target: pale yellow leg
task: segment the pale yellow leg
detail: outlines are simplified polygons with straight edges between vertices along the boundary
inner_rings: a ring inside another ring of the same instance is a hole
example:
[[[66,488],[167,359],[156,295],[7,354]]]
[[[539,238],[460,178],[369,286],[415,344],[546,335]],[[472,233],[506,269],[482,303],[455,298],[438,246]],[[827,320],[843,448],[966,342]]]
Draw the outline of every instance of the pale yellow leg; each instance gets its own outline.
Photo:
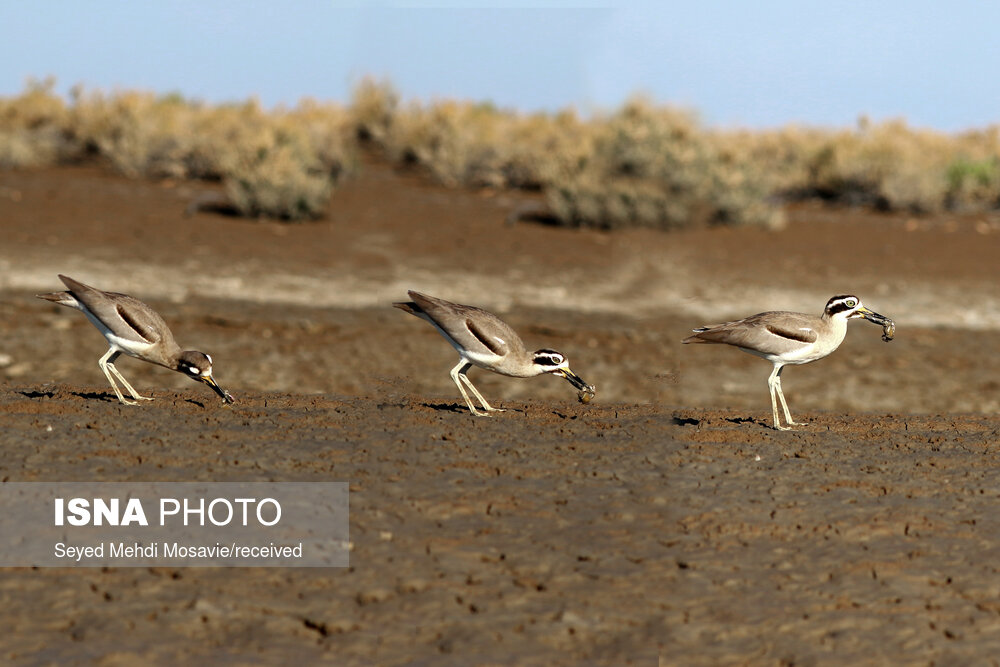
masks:
[[[154,400],[151,398],[141,396],[125,379],[115,367],[114,362],[121,353],[111,348],[99,361],[99,365],[106,376],[121,403],[128,405],[136,405],[138,402],[125,399],[122,393],[116,384],[113,378],[117,378],[135,399],[140,400]]]

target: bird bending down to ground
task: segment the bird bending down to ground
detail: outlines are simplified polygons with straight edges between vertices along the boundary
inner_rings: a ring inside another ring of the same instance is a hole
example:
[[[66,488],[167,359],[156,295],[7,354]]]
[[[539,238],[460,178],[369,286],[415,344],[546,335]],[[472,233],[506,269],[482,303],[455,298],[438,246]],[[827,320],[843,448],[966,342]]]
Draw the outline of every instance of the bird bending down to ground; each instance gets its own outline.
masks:
[[[121,353],[174,370],[209,386],[227,403],[234,403],[232,396],[218,385],[212,375],[212,358],[203,352],[181,350],[163,319],[148,305],[125,294],[103,291],[86,285],[64,275],[58,275],[69,291],[41,294],[37,297],[65,306],[80,310],[101,332],[109,343],[109,350],[98,362],[121,403],[134,406],[137,402],[126,399],[115,382],[115,377],[136,400],[153,400],[138,394],[115,367],[114,362]]]
[[[473,415],[488,416],[490,412],[502,410],[489,405],[465,374],[474,365],[506,376],[527,378],[547,373],[562,376],[578,389],[580,401],[588,402],[596,391],[571,370],[565,355],[550,349],[541,349],[532,353],[527,351],[521,339],[512,328],[493,314],[479,308],[454,303],[409,290],[410,302],[400,302],[393,305],[432,324],[460,355],[460,361],[451,371],[452,378]],[[486,412],[480,412],[468,396],[465,386],[471,391]]]

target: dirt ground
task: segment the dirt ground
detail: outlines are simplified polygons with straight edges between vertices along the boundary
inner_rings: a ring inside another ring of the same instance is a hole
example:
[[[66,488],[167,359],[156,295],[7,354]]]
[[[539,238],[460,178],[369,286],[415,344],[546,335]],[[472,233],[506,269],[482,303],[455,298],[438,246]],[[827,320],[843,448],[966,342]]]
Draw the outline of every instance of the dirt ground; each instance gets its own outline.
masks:
[[[200,659],[239,664],[707,664],[997,664],[1000,651],[1000,383],[1000,217],[917,217],[795,206],[787,230],[701,229],[669,234],[643,230],[609,234],[503,221],[527,195],[455,192],[372,162],[334,195],[327,220],[299,225],[249,221],[206,212],[184,217],[186,205],[214,186],[127,181],[92,166],[0,175],[0,481],[349,481],[351,492],[351,567],[345,569],[129,568],[0,570],[0,661],[26,664],[176,664]],[[389,306],[411,289],[491,308],[519,331],[529,346],[558,348],[599,392],[591,405],[577,404],[572,386],[553,376],[518,381],[474,370],[469,374],[486,397],[509,411],[486,420],[470,417],[448,375],[457,355],[430,326]],[[810,424],[793,432],[771,431],[766,362],[727,348],[678,344],[690,328],[776,308],[819,313],[829,296],[852,292],[897,323],[897,339],[885,344],[871,323],[854,322],[841,349],[818,363],[786,369],[783,385],[793,416]],[[61,289],[56,273],[141,298],[161,312],[182,345],[212,354],[217,380],[239,400],[229,407],[202,386],[153,365],[122,359],[118,369],[154,402],[137,407],[119,405],[96,364],[107,345],[82,314],[33,298],[36,293]]]

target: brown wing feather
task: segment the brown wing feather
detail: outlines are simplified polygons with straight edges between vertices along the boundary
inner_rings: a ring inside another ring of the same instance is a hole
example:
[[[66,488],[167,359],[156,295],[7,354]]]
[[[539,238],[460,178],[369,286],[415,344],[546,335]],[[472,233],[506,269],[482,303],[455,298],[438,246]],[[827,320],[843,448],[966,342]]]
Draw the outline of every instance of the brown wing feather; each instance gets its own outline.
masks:
[[[507,350],[505,345],[503,345],[493,336],[488,335],[473,319],[467,317],[465,324],[473,336],[488,349],[495,354],[503,356]]]
[[[155,343],[160,337],[157,331],[134,318],[128,309],[124,308],[120,303],[116,303],[115,308],[118,314],[133,331],[145,340],[151,343]]]
[[[772,323],[765,326],[770,333],[783,338],[804,343],[814,343],[817,339],[817,333],[811,329],[782,327]]]
[[[160,315],[146,304],[131,296],[120,293],[102,291],[60,274],[60,278],[69,289],[71,294],[84,305],[99,319],[109,326],[119,321],[127,325],[129,331],[115,329],[124,337],[140,342],[155,343],[165,339],[168,345],[173,344],[172,334]]]
[[[757,314],[744,319],[703,328],[681,342],[688,343],[711,343],[726,344],[767,354],[782,354],[800,348],[803,343],[814,343],[818,336],[813,327],[813,318],[802,314],[787,312],[769,312]],[[775,324],[775,316],[780,316],[784,321],[783,325]]]
[[[455,303],[409,290],[409,295],[414,301],[394,304],[398,308],[429,320],[442,330],[446,335],[471,351],[488,352],[503,356],[513,351],[523,351],[524,345],[520,338],[507,324],[491,313],[480,308]],[[480,344],[483,349],[476,349]]]

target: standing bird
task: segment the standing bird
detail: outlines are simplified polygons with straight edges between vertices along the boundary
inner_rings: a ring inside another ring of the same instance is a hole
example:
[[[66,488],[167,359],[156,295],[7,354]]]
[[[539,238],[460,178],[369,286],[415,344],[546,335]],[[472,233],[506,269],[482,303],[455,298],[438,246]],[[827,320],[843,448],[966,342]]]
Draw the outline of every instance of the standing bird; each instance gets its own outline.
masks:
[[[474,365],[507,376],[524,378],[549,373],[564,377],[579,390],[580,400],[586,402],[594,395],[594,388],[570,370],[568,360],[560,353],[550,349],[541,349],[529,354],[520,338],[511,327],[491,313],[476,307],[461,305],[410,290],[408,294],[413,301],[396,303],[392,305],[431,323],[458,352],[461,358],[450,374],[473,415],[489,417],[489,412],[504,410],[490,406],[474,386],[465,373]],[[463,381],[486,411],[479,412],[466,392]]]
[[[63,275],[58,275],[69,291],[36,295],[40,298],[80,310],[101,332],[109,343],[110,349],[98,362],[121,403],[134,406],[137,402],[126,399],[114,381],[116,377],[136,400],[153,400],[138,394],[115,367],[114,362],[121,353],[174,370],[209,386],[227,403],[233,403],[234,399],[214,381],[212,374],[212,358],[203,352],[181,350],[163,319],[145,303],[125,294],[101,291]]]
[[[775,366],[767,381],[771,397],[774,429],[787,431],[791,425],[804,425],[794,422],[791,416],[781,389],[781,371],[785,365],[805,364],[823,358],[837,349],[846,336],[848,319],[864,318],[884,327],[883,340],[890,341],[894,333],[894,323],[889,319],[866,308],[858,297],[849,295],[833,296],[827,303],[822,316],[783,311],[764,312],[740,320],[694,329],[695,334],[685,339],[681,343],[716,343],[732,345],[746,352],[769,360]],[[779,398],[788,426],[780,426],[777,405]]]

